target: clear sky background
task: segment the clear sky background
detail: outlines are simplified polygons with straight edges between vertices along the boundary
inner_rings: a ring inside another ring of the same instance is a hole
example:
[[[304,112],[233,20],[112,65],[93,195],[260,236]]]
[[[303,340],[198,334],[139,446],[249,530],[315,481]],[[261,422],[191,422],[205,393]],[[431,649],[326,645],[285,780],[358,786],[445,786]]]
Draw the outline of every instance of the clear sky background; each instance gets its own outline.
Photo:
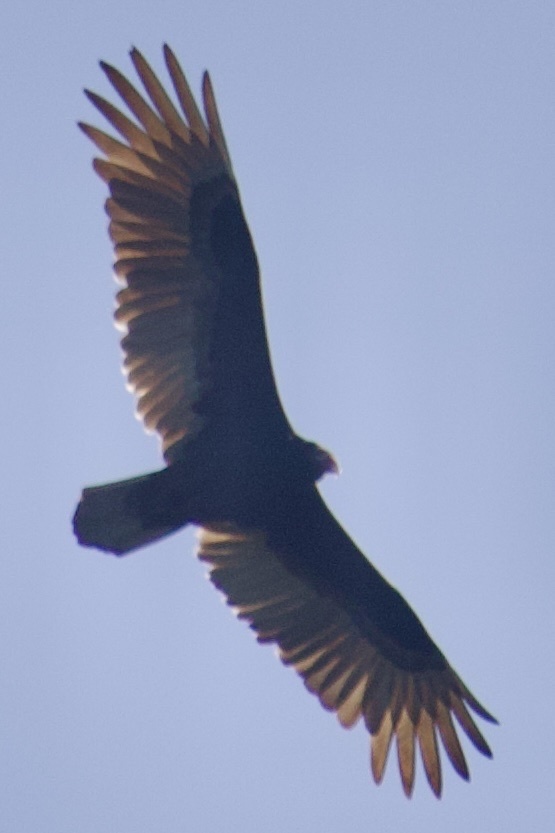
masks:
[[[9,833],[187,833],[318,831],[542,830],[550,828],[555,769],[554,664],[555,526],[554,522],[555,6],[551,0],[472,2],[186,0],[22,3],[0,11],[1,209],[2,464],[0,486],[0,829]],[[119,370],[117,335],[111,324],[114,288],[103,204],[106,190],[90,169],[93,148],[74,126],[78,118],[102,124],[80,91],[85,86],[108,95],[98,58],[132,72],[127,50],[136,44],[162,73],[162,42],[172,44],[197,92],[203,68],[210,68],[244,204],[261,262],[270,341],[282,397],[296,430],[335,452],[344,472],[323,484],[323,492],[341,522],[384,574],[402,591],[471,689],[501,721],[501,727],[483,726],[496,756],[489,762],[466,744],[473,782],[465,785],[446,765],[444,799],[433,798],[420,767],[413,801],[404,799],[393,759],[380,788],[371,783],[365,730],[346,732],[225,606],[194,558],[191,530],[122,560],[77,547],[69,523],[82,486],[150,471],[161,465],[157,441],[143,434]]]

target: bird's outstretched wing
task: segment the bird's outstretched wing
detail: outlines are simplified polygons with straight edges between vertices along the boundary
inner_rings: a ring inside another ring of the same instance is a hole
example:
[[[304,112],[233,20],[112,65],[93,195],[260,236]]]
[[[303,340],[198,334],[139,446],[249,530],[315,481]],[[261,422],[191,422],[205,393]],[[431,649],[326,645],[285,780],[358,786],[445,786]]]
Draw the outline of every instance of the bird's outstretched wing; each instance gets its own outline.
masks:
[[[116,257],[115,274],[124,287],[117,295],[116,323],[127,333],[122,340],[128,385],[138,398],[137,411],[146,428],[159,433],[167,462],[178,460],[184,444],[213,422],[224,421],[228,431],[234,420],[254,426],[271,424],[283,432],[287,427],[273,377],[264,326],[256,256],[244,217],[209,76],[205,73],[203,81],[205,120],[199,111],[175,56],[166,45],[163,51],[181,114],[144,58],[135,48],[130,56],[150,100],[149,104],[118,70],[102,62],[102,69],[137,121],[133,121],[103,98],[87,91],[90,100],[120,135],[121,141],[87,124],[79,125],[105,156],[94,161],[95,170],[108,185],[111,195],[106,205]]]
[[[454,725],[453,716],[477,749],[490,758],[491,752],[466,706],[490,722],[496,721],[478,702],[445,659],[405,600],[371,565],[332,516],[315,487],[278,507],[274,506],[265,529],[246,531],[226,524],[201,530],[199,558],[209,565],[211,579],[240,617],[248,621],[261,642],[277,643],[282,662],[295,668],[325,708],[336,712],[342,725],[349,728],[362,717],[371,736],[371,767],[375,782],[381,782],[391,741],[395,738],[404,793],[412,794],[415,771],[415,747],[419,747],[428,782],[436,795],[441,794],[442,782],[438,737],[455,769],[466,780],[470,775]]]

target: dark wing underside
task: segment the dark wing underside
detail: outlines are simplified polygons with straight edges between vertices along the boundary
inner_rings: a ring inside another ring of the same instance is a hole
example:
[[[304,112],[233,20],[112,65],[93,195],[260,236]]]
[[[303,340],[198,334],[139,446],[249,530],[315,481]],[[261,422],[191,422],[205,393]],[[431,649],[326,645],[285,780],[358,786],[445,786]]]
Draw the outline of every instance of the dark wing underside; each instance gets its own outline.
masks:
[[[116,323],[126,334],[122,341],[128,386],[137,395],[137,412],[147,429],[159,433],[168,463],[180,458],[184,443],[206,428],[218,430],[218,424],[247,426],[271,425],[282,434],[288,429],[275,386],[265,334],[256,257],[244,217],[208,74],[203,79],[204,122],[173,52],[165,46],[165,60],[183,116],[179,113],[142,55],[135,49],[130,55],[152,104],[148,103],[116,69],[102,63],[106,75],[137,121],[132,121],[104,99],[90,92],[87,96],[121,136],[122,142],[89,125],[80,126],[107,158],[95,160],[95,170],[109,186],[111,196],[106,205],[115,252],[115,274],[124,287],[117,295]]]
[[[240,618],[247,620],[261,642],[277,642],[282,662],[295,668],[326,709],[336,711],[341,724],[349,728],[362,717],[371,736],[371,769],[376,782],[381,782],[391,741],[395,738],[403,787],[407,795],[412,793],[415,770],[415,747],[419,747],[426,775],[434,793],[439,796],[442,785],[438,738],[456,771],[465,779],[469,778],[466,761],[453,722],[453,716],[479,751],[490,757],[489,748],[468,710],[467,705],[486,720],[494,720],[476,700],[444,658],[406,602],[367,561],[332,516],[315,488],[283,506],[284,512],[275,512],[266,530],[243,531],[227,524],[201,530],[199,557],[210,565],[210,578],[223,593]]]

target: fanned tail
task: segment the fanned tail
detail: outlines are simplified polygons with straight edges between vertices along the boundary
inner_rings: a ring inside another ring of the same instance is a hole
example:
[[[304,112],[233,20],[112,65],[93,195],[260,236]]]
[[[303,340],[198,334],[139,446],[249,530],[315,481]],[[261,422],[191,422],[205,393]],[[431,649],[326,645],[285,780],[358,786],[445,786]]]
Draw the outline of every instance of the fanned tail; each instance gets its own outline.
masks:
[[[80,544],[121,555],[151,543],[176,531],[187,523],[186,517],[174,471],[170,467],[160,471],[113,483],[85,488],[73,519],[74,532]]]

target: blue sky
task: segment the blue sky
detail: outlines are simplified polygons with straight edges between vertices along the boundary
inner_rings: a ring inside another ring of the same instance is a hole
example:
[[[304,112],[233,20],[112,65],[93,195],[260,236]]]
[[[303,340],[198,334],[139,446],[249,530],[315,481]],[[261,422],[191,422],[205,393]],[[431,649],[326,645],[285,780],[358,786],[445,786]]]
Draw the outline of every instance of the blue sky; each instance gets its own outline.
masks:
[[[2,11],[1,85],[2,89],[3,302],[0,306],[4,391],[3,470],[0,485],[0,738],[1,828],[12,833],[57,833],[222,831],[398,830],[541,829],[548,826],[555,759],[554,682],[554,443],[555,6],[549,2],[211,2],[112,2],[21,4]],[[225,607],[194,559],[191,530],[120,561],[76,546],[69,523],[81,486],[151,471],[161,464],[156,440],[143,435],[121,377],[116,333],[111,324],[114,289],[103,205],[104,188],[91,171],[92,147],[74,126],[78,118],[100,123],[81,91],[86,86],[106,95],[109,87],[96,63],[102,57],[131,74],[128,49],[136,44],[162,74],[161,43],[171,43],[197,92],[203,68],[209,67],[261,267],[273,361],[285,406],[297,431],[334,451],[344,470],[322,486],[334,513],[380,570],[403,592],[470,688],[501,721],[501,727],[484,727],[496,755],[492,763],[466,747],[473,781],[466,785],[446,768],[443,800],[435,801],[420,770],[412,802],[404,799],[393,759],[380,789],[370,781],[367,737],[360,726],[347,733]]]

